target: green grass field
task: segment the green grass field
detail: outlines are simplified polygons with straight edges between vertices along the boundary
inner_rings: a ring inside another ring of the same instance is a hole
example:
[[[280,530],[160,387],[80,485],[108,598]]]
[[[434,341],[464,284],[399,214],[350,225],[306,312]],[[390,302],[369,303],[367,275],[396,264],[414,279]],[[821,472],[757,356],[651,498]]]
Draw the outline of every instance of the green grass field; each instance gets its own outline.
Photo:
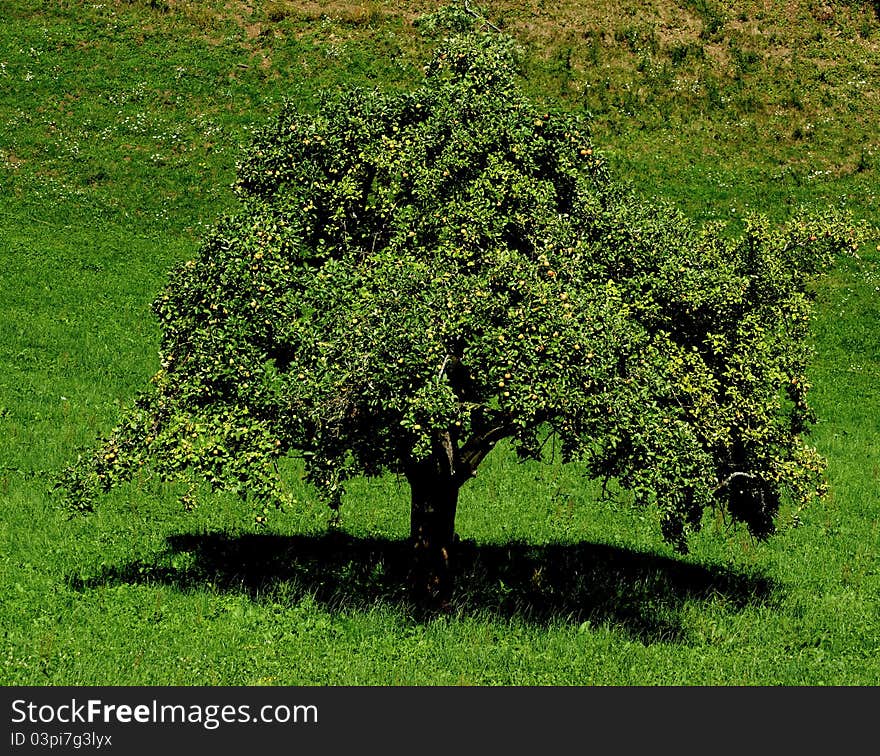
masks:
[[[245,503],[200,491],[194,511],[183,512],[174,491],[148,478],[112,493],[93,516],[70,519],[50,490],[57,471],[106,432],[157,368],[158,328],[148,309],[170,266],[193,255],[205,230],[234,204],[230,188],[240,148],[286,97],[313,108],[323,89],[349,84],[404,88],[416,79],[430,47],[411,22],[433,3],[367,2],[184,2],[180,0],[111,0],[101,3],[0,0],[0,556],[0,683],[7,685],[515,685],[879,685],[880,667],[880,239],[873,240],[818,283],[813,401],[819,418],[812,440],[828,458],[831,494],[818,507],[799,513],[783,511],[778,535],[761,544],[721,520],[707,520],[686,558],[662,543],[654,512],[634,509],[557,462],[519,465],[506,449],[497,449],[462,493],[457,529],[466,543],[452,612],[440,617],[420,617],[405,602],[402,541],[408,533],[408,491],[394,478],[355,481],[345,497],[341,532],[327,532],[328,512],[289,470],[301,505],[258,528]],[[594,137],[620,176],[646,195],[675,202],[696,218],[731,222],[754,210],[782,219],[798,205],[840,207],[880,224],[880,13],[875,2],[817,3],[702,2],[532,3],[489,2],[490,17],[522,40],[530,93],[537,99],[594,115]]]

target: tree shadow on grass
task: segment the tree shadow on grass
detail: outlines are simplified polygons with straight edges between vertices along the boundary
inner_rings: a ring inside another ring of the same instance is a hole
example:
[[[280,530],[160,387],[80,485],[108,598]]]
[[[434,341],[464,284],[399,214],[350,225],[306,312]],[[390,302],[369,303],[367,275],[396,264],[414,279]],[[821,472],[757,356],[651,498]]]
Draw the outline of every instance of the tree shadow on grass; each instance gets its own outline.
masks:
[[[687,602],[716,602],[735,610],[768,602],[775,585],[765,577],[740,573],[718,566],[700,566],[676,559],[605,545],[588,543],[535,545],[520,543],[486,546],[462,541],[457,554],[457,584],[451,611],[463,614],[485,613],[540,624],[555,622],[612,626],[646,643],[659,641],[686,642],[679,620],[681,610]],[[256,601],[285,599],[292,602],[308,596],[331,610],[368,608],[378,602],[398,606],[419,622],[429,618],[410,604],[407,598],[407,579],[410,551],[405,541],[355,537],[340,532],[318,536],[236,535],[219,534],[174,534],[167,539],[165,551],[153,559],[107,568],[90,579],[72,578],[68,581],[75,590],[86,590],[111,583],[164,584],[183,590],[211,590],[244,593]]]

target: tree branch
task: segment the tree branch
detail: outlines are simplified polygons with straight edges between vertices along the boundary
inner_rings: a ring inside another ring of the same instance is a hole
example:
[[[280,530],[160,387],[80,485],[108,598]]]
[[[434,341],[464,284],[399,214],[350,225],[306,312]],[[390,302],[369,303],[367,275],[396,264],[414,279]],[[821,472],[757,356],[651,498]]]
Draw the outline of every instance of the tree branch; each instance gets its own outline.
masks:
[[[741,477],[753,480],[758,479],[761,477],[754,474],[741,471],[735,471],[722,481],[719,484],[713,491],[713,493],[718,491],[728,486],[735,479]]]
[[[444,452],[450,476],[455,476],[456,471],[455,448],[450,433],[447,431],[439,434],[438,440]]]
[[[476,11],[470,8],[466,0],[465,0],[464,5],[464,10],[471,15],[483,22],[483,24],[487,26],[497,32],[502,34],[502,30],[497,26],[493,24],[486,18]]]
[[[477,467],[499,441],[512,435],[516,428],[512,423],[506,423],[490,428],[482,433],[471,437],[461,448],[459,454],[460,465],[456,475],[462,483],[468,479],[475,476]]]
[[[441,380],[443,374],[450,359],[450,355],[447,353],[445,356],[437,376],[437,381],[439,384],[440,378]]]

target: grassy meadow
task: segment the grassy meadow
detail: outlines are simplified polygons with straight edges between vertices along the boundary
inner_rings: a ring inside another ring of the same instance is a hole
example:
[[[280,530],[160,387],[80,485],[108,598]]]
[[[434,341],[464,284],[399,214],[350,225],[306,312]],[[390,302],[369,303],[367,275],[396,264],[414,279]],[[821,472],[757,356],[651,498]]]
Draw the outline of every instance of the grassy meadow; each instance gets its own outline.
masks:
[[[413,22],[432,2],[237,2],[166,0],[0,0],[0,580],[0,684],[14,685],[879,685],[880,676],[880,239],[872,240],[816,284],[813,441],[829,461],[830,495],[806,512],[782,511],[779,533],[763,544],[721,519],[708,518],[685,557],[663,544],[655,516],[554,462],[520,465],[506,449],[498,448],[462,492],[457,527],[465,545],[453,611],[438,617],[419,616],[407,604],[403,582],[408,515],[408,488],[394,477],[356,481],[345,494],[341,531],[328,531],[328,512],[289,469],[300,505],[258,527],[245,503],[200,491],[193,511],[184,511],[174,490],[147,477],[109,495],[93,516],[70,518],[50,491],[56,473],[109,429],[158,367],[159,330],[149,308],[171,265],[193,256],[206,229],[235,205],[230,187],[240,149],[286,98],[313,109],[323,90],[346,85],[406,87],[416,81],[432,46]],[[535,99],[593,116],[593,135],[618,174],[647,196],[675,203],[696,219],[736,224],[749,211],[783,219],[798,206],[839,206],[880,225],[880,10],[876,2],[662,0],[487,2],[490,18],[522,41],[527,88]]]

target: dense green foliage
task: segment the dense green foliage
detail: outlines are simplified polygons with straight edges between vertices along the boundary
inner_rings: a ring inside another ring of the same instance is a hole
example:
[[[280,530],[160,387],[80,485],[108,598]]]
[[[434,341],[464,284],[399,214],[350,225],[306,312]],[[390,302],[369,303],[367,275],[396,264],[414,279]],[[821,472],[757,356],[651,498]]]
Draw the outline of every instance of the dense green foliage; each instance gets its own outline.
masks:
[[[682,550],[708,507],[719,506],[761,538],[771,533],[783,495],[802,507],[824,491],[821,457],[802,438],[813,417],[807,403],[809,280],[843,250],[857,247],[860,230],[835,216],[798,217],[779,231],[760,218],[749,219],[744,234],[730,239],[718,226],[698,227],[669,206],[646,204],[611,180],[584,123],[563,113],[538,109],[518,88],[515,48],[511,40],[490,30],[445,38],[418,88],[403,94],[357,89],[329,98],[315,116],[289,106],[255,138],[237,178],[240,212],[221,221],[194,259],[179,267],[154,306],[163,329],[162,364],[154,385],[96,455],[69,470],[64,481],[79,506],[90,508],[93,496],[149,465],[168,478],[196,475],[254,498],[263,518],[269,505],[286,501],[275,463],[290,452],[303,454],[309,478],[335,509],[347,479],[389,471],[407,475],[426,460],[446,466],[457,491],[499,440],[510,437],[520,457],[539,459],[548,434],[559,439],[563,462],[579,460],[590,477],[617,481],[640,504],[660,507],[663,535]]]

